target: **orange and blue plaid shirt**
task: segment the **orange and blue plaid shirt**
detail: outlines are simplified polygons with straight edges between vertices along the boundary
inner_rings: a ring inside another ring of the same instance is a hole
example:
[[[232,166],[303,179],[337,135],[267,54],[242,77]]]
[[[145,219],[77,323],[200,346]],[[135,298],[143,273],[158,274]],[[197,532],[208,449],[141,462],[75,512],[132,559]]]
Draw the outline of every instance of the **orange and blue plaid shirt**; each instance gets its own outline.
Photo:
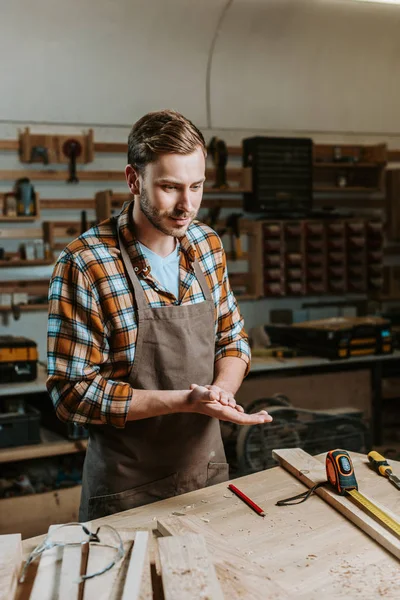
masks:
[[[137,327],[135,304],[119,251],[114,225],[108,220],[90,229],[68,245],[59,256],[50,282],[48,332],[48,374],[47,387],[59,418],[64,421],[72,421],[82,424],[108,424],[118,427],[124,427],[129,407],[134,395],[132,387],[126,382],[135,358]],[[192,304],[204,301],[204,297],[194,272],[193,261],[197,258],[211,290],[215,308],[215,361],[227,356],[238,357],[246,361],[248,373],[250,362],[250,349],[238,305],[229,285],[225,255],[220,238],[211,228],[196,221],[188,228],[185,236],[180,239],[180,281],[179,300],[164,288],[151,276],[151,269],[134,236],[131,220],[133,207],[131,202],[121,211],[120,231],[150,307],[154,308],[177,304]]]

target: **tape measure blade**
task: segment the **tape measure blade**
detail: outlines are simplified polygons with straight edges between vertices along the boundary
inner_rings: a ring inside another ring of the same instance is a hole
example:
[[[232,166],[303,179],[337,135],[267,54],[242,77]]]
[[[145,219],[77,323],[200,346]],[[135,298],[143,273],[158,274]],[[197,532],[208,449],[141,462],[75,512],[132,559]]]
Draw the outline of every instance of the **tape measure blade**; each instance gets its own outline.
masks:
[[[355,501],[381,524],[400,539],[400,526],[399,517],[386,508],[378,504],[374,499],[373,501],[356,490],[353,490],[348,493]]]

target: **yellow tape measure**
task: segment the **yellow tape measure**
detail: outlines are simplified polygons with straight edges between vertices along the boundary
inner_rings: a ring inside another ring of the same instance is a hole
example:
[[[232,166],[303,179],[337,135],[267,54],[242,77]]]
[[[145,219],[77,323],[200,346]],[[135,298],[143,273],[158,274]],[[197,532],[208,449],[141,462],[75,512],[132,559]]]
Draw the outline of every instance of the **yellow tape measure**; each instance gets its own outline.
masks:
[[[328,480],[340,495],[350,495],[357,503],[391,531],[400,538],[400,523],[391,517],[378,507],[371,501],[358,491],[358,484],[354,472],[354,468],[350,456],[346,450],[334,450],[327,453],[326,462],[326,468]]]

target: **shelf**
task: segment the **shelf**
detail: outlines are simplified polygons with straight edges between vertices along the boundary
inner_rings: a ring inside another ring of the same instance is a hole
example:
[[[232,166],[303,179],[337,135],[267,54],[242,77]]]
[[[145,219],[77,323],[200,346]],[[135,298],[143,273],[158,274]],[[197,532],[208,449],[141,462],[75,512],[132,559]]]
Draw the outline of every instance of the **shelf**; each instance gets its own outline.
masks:
[[[336,168],[341,169],[364,168],[371,168],[375,169],[380,168],[384,168],[385,166],[384,164],[376,163],[361,163],[363,162],[355,163],[351,163],[329,162],[314,162],[313,165],[316,168]]]
[[[23,312],[33,312],[40,311],[45,310],[43,311],[48,311],[48,304],[24,304],[18,305],[18,309],[20,309],[22,313]],[[0,313],[7,313],[12,311],[13,310],[11,306],[9,305],[1,306],[0,304]]]
[[[14,223],[21,222],[33,222],[39,219],[39,216],[35,215],[33,216],[0,216],[0,223],[3,222],[16,222]]]
[[[37,378],[32,381],[19,382],[0,384],[0,397],[6,397],[18,395],[23,395],[39,393],[43,393],[47,391],[46,384],[47,374],[47,370],[45,366],[39,363],[38,366],[38,371]]]
[[[85,451],[87,447],[87,440],[80,440],[72,441],[62,437],[54,432],[41,428],[41,436],[42,442],[38,444],[4,448],[0,449],[0,464],[3,463],[13,462],[38,458],[70,454]]]
[[[54,264],[54,259],[43,259],[45,260],[40,259],[28,260],[21,259],[15,260],[12,259],[8,260],[0,260],[0,267],[15,267],[38,266],[46,266]]]
[[[332,192],[345,193],[360,192],[375,193],[382,192],[382,190],[378,188],[366,187],[360,187],[352,186],[347,187],[329,186],[314,186],[313,191],[316,192]]]

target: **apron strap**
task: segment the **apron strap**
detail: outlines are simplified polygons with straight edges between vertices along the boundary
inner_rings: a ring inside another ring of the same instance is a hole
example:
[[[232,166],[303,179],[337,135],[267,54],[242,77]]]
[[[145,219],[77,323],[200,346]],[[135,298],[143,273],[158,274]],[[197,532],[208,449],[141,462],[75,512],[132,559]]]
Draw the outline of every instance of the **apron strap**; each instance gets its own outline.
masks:
[[[116,227],[119,247],[124,265],[129,277],[133,287],[135,296],[135,300],[137,307],[138,311],[146,310],[147,303],[143,289],[141,285],[138,277],[133,269],[132,262],[127,251],[126,247],[121,235],[119,225],[119,217],[114,217],[114,222]]]
[[[137,275],[134,270],[133,266],[120,232],[119,223],[119,217],[112,217],[112,220],[115,226],[117,234],[119,248],[121,252],[122,259],[134,289],[136,302],[138,310],[142,310],[147,308],[147,301],[141,284]],[[193,264],[196,277],[206,301],[213,303],[211,291],[208,285],[204,274],[197,259],[195,259]]]
[[[194,264],[194,269],[196,277],[201,288],[201,289],[206,301],[211,302],[213,302],[212,298],[211,291],[207,282],[204,274],[197,259],[195,259]]]

